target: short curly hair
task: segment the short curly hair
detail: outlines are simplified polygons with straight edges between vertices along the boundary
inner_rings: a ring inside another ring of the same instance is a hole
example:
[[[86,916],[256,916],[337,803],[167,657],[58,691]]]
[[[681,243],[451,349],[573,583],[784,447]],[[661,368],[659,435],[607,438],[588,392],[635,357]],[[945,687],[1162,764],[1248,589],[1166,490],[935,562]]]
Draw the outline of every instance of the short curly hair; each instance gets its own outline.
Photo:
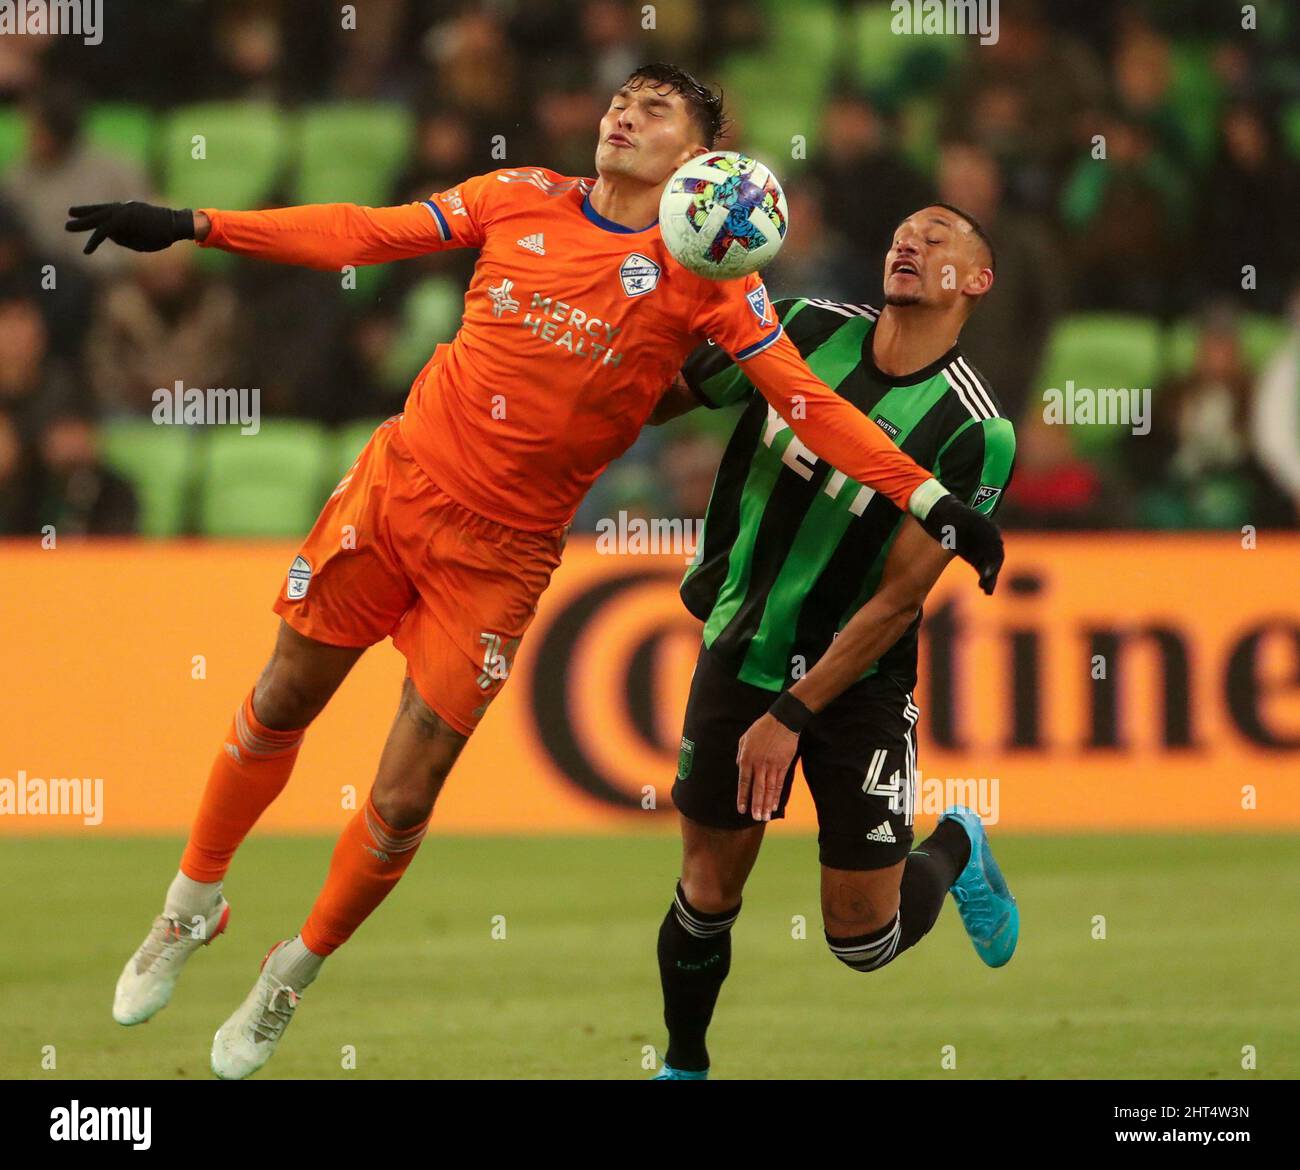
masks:
[[[705,146],[712,149],[729,128],[731,122],[724,111],[722,90],[716,93],[680,67],[664,62],[655,62],[640,66],[631,73],[623,85],[627,88],[636,89],[646,82],[659,86],[666,86],[683,98],[689,108],[691,117]]]

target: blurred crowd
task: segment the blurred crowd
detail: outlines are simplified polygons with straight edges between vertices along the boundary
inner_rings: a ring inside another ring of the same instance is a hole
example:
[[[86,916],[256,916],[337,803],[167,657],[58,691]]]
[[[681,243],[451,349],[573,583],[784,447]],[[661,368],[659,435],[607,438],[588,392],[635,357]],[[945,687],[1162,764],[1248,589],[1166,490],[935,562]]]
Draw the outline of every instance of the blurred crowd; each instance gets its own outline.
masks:
[[[1300,11],[1287,2],[1258,4],[1259,29],[1242,30],[1242,9],[1205,0],[1001,0],[998,43],[938,52],[921,36],[892,73],[869,78],[841,59],[822,67],[802,148],[769,159],[789,194],[792,233],[766,277],[772,294],[877,302],[884,252],[897,221],[935,198],[961,206],[981,221],[997,244],[997,284],[962,336],[966,353],[990,380],[1019,432],[1018,471],[1001,516],[1009,526],[1050,528],[1291,526],[1300,510],[1300,190]],[[197,101],[271,101],[288,110],[344,99],[397,103],[416,117],[412,145],[387,202],[408,202],[500,165],[540,164],[568,174],[591,174],[596,127],[611,92],[643,60],[673,60],[723,87],[734,121],[725,147],[764,142],[763,103],[726,82],[782,44],[783,21],[800,22],[803,5],[751,0],[665,0],[650,6],[618,0],[359,0],[355,28],[342,25],[338,6],[306,0],[123,1],[107,6],[104,43],[90,48],[71,38],[0,37],[0,100],[22,117],[23,148],[0,172],[0,534],[40,530],[128,534],[139,522],[131,484],[100,453],[103,426],[148,412],[156,387],[260,386],[263,414],[335,424],[394,413],[434,344],[453,336],[475,256],[456,252],[388,266],[352,292],[336,276],[249,262],[208,266],[187,246],[142,259],[109,245],[88,259],[62,226],[69,205],[129,198],[165,201],[157,168],[92,143],[84,127],[97,102],[134,102],[160,112]],[[1055,327],[1067,316],[1092,313],[1141,316],[1164,328],[1191,323],[1190,358],[1156,379],[1151,433],[1081,452],[1071,429],[1044,422],[1041,375]],[[600,480],[579,516],[580,529],[620,510],[652,516],[702,516],[731,415],[721,412],[652,430]],[[819,15],[860,28],[863,3],[822,0]],[[1247,346],[1243,323],[1266,317],[1278,323],[1268,348]],[[796,82],[775,71],[767,99]],[[288,188],[271,192],[266,205],[290,203]]]

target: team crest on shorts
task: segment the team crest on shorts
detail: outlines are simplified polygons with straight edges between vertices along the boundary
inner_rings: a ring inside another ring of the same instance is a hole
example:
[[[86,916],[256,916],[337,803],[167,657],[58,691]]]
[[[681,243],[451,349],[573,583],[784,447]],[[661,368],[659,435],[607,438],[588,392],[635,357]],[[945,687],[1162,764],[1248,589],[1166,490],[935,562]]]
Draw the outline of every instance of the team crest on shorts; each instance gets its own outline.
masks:
[[[294,560],[288,572],[288,580],[286,594],[288,600],[299,600],[307,595],[312,573],[312,569],[308,561],[299,554]]]
[[[677,772],[677,779],[682,780],[687,778],[692,768],[695,745],[690,739],[682,737]]]
[[[624,260],[618,272],[625,294],[630,297],[642,295],[651,291],[656,287],[661,271],[660,266],[650,258],[638,253],[632,253]]]

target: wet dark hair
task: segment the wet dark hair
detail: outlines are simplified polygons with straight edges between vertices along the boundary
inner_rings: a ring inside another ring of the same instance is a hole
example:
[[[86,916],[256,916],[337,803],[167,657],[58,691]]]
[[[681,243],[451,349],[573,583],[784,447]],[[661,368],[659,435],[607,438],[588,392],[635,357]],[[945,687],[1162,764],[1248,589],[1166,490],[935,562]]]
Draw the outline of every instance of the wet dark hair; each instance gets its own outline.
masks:
[[[657,87],[667,87],[682,97],[689,108],[690,114],[704,145],[711,149],[729,127],[730,121],[724,112],[722,91],[715,93],[683,69],[665,62],[654,62],[639,67],[632,72],[624,83],[627,88],[637,89],[640,83],[651,82]]]
[[[989,266],[992,271],[996,272],[996,253],[990,237],[981,224],[971,215],[953,204],[942,202],[936,202],[930,206],[942,207],[958,216],[968,224],[974,233],[987,249],[990,259]]]

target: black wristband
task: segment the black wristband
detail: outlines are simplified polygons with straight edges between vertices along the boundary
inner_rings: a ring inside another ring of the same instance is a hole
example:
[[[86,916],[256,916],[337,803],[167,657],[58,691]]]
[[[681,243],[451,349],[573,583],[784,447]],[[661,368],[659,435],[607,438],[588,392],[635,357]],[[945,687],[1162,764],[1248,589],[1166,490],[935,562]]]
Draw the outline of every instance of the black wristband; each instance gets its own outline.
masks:
[[[192,209],[171,210],[173,232],[176,240],[196,240],[196,231],[194,214]]]
[[[797,734],[801,733],[815,713],[788,690],[781,692],[769,709],[768,713],[785,727]]]

